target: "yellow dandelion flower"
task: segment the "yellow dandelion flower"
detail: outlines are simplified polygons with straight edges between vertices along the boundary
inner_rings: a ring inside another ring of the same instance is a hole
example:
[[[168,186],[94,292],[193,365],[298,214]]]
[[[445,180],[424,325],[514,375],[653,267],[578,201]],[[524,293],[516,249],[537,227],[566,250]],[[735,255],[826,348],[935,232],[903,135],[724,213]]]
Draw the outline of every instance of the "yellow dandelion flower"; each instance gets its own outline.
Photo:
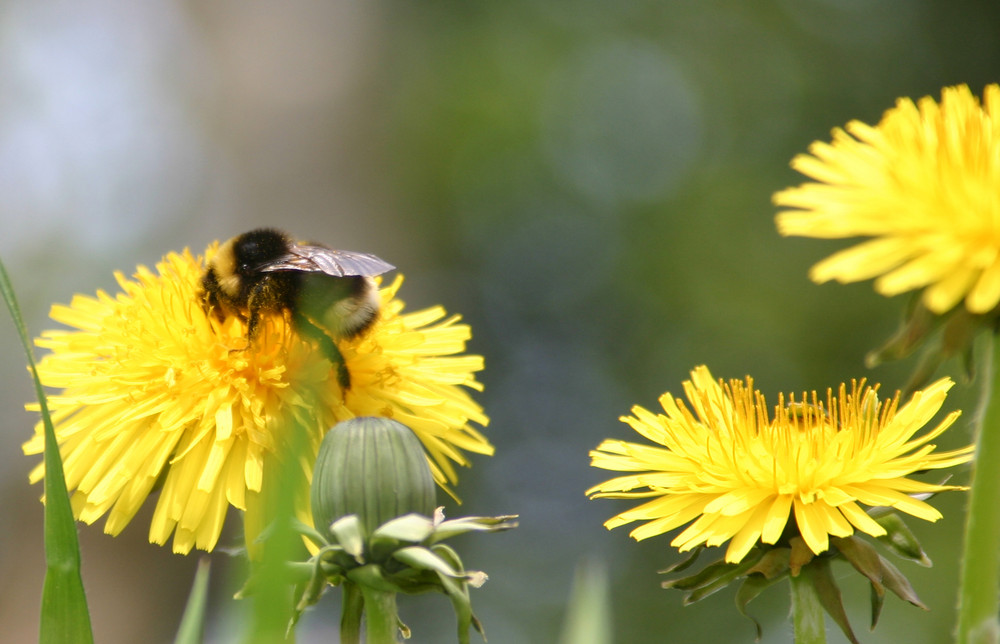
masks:
[[[1000,128],[1000,87],[995,84],[985,87],[982,106],[966,85],[943,89],[940,105],[929,96],[915,102],[903,97],[875,128],[855,120],[833,131],[832,143],[815,142],[809,147],[810,155],[796,156],[791,166],[814,181],[776,193],[775,204],[791,209],[776,216],[780,234],[823,238],[871,237],[866,241],[831,256],[812,267],[810,275],[815,282],[834,280],[844,283],[876,278],[875,289],[886,297],[921,288],[923,304],[933,313],[944,314],[964,300],[967,310],[975,314],[990,312],[1000,304]]]
[[[970,461],[973,447],[938,453],[930,442],[947,429],[961,412],[950,413],[932,430],[918,438],[913,435],[939,411],[953,383],[948,378],[937,381],[900,408],[898,395],[889,401],[879,401],[876,389],[857,382],[821,400],[815,392],[800,399],[780,397],[772,419],[762,394],[753,389],[752,380],[715,381],[706,366],[697,367],[683,386],[691,407],[667,393],[659,398],[665,414],[655,414],[637,405],[623,421],[657,446],[605,439],[591,454],[593,467],[631,473],[609,480],[586,491],[591,497],[652,499],[605,522],[608,529],[636,521],[646,522],[631,532],[633,538],[642,540],[692,523],[671,542],[683,552],[701,544],[715,547],[728,541],[727,562],[740,562],[758,541],[774,545],[787,531],[790,515],[794,513],[794,528],[816,555],[829,549],[829,536],[847,537],[857,530],[878,537],[886,532],[860,506],[887,506],[933,522],[942,516],[935,508],[910,495],[962,488],[918,482],[907,477],[917,471],[944,468]]]
[[[106,515],[105,532],[118,535],[157,486],[160,490],[149,533],[150,541],[162,545],[173,535],[174,552],[215,548],[229,505],[245,510],[256,503],[269,463],[281,458],[293,425],[305,426],[311,451],[303,461],[307,480],[322,435],[337,422],[357,416],[389,416],[411,427],[423,443],[436,479],[444,486],[456,481],[455,465],[470,465],[465,452],[491,454],[494,448],[471,423],[485,426],[489,420],[466,389],[482,390],[474,374],[483,368],[482,356],[462,355],[471,330],[439,306],[407,314],[396,297],[402,278],[379,290],[383,308],[377,323],[363,336],[339,343],[353,386],[342,393],[334,367],[313,345],[295,335],[288,320],[278,314],[267,319],[259,339],[248,348],[245,322],[233,316],[222,322],[204,312],[198,293],[206,261],[187,252],[167,254],[154,272],[140,266],[132,279],[116,274],[122,292],[114,296],[99,291],[95,297],[76,295],[68,306],[54,305],[50,317],[71,328],[45,332],[35,342],[50,351],[38,364],[43,384],[63,390],[49,398],[75,516],[88,524]],[[24,445],[25,454],[41,454],[44,442],[40,423],[33,438]],[[42,463],[29,476],[33,483],[45,476]],[[219,246],[214,243],[205,253],[211,258]]]

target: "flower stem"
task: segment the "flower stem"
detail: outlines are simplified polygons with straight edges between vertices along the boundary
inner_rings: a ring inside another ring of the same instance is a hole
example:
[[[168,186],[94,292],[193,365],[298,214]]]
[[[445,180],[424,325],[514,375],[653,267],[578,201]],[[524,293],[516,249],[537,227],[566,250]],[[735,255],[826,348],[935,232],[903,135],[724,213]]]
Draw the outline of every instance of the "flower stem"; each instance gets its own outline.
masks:
[[[808,574],[803,574],[789,577],[791,584],[791,600],[793,617],[794,639],[795,644],[826,644],[825,631],[824,611],[819,598]]]
[[[1000,372],[996,369],[1000,358],[1000,342],[991,336],[992,347],[985,352],[986,359],[982,374],[984,389],[978,416],[976,455],[974,461],[962,561],[957,642],[961,644],[992,644],[1000,641],[1000,625],[997,620],[998,604],[1000,600],[1000,492],[1000,479],[995,470],[995,464],[1000,462]]]
[[[342,584],[343,591],[340,632],[340,641],[344,644],[361,644],[361,629],[364,600],[361,590],[355,583],[345,580]]]
[[[396,599],[396,592],[377,589],[363,584],[359,586],[363,597],[365,618],[366,640],[367,644],[397,644],[398,619]]]

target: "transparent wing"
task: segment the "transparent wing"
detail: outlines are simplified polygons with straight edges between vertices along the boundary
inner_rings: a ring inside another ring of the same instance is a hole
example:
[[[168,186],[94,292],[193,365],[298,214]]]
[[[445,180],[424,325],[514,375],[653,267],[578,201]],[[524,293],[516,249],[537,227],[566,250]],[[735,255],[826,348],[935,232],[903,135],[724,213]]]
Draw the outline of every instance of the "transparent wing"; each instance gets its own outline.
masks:
[[[268,272],[293,270],[309,272],[319,272],[336,277],[351,276],[377,276],[394,269],[394,266],[371,254],[331,249],[325,246],[306,244],[294,244],[287,255],[264,265],[260,270]]]

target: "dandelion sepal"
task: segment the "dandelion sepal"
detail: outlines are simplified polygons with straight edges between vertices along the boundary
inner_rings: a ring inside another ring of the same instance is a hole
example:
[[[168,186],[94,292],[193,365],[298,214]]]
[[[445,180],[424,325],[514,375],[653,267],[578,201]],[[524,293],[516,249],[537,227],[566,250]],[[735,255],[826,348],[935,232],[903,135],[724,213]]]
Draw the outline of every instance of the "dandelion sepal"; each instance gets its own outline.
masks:
[[[684,576],[675,576],[661,584],[663,588],[679,590],[685,593],[684,600],[685,605],[699,601],[733,583],[740,582],[736,597],[737,606],[741,614],[753,622],[759,639],[762,634],[761,626],[747,611],[748,604],[766,589],[787,578],[792,585],[792,601],[793,621],[805,618],[809,623],[795,624],[796,641],[813,641],[814,631],[825,632],[822,626],[824,611],[831,616],[851,642],[856,640],[842,604],[840,592],[829,568],[830,560],[842,558],[847,561],[868,581],[871,588],[871,629],[877,625],[887,590],[915,606],[926,609],[908,580],[895,566],[860,537],[830,538],[830,550],[817,557],[799,536],[791,538],[785,546],[756,545],[739,564],[728,562],[720,557],[695,573]],[[697,546],[688,558],[660,573],[674,575],[692,566],[705,547]],[[897,541],[905,534],[912,534],[897,515],[893,515],[896,521],[886,540]],[[797,605],[803,599],[816,604]],[[819,620],[816,629],[808,625]],[[803,627],[803,635],[799,635],[799,627]]]

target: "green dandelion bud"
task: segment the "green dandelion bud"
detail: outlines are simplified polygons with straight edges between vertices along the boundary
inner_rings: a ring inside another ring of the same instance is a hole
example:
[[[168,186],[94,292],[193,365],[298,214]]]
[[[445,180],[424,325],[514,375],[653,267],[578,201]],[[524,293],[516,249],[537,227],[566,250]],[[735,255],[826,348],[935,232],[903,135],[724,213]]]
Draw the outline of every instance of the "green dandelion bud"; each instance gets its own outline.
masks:
[[[379,526],[395,518],[412,513],[431,517],[435,508],[435,484],[421,442],[408,427],[391,419],[375,417],[361,417],[339,423],[328,432],[322,441],[315,466],[311,490],[311,503],[314,525],[323,535],[329,535],[331,523],[349,514],[357,516],[367,537]]]
[[[483,633],[482,625],[472,612],[469,589],[479,587],[486,579],[485,572],[466,570],[458,553],[441,541],[466,532],[497,532],[517,527],[516,516],[466,517],[446,521],[442,508],[435,508],[436,484],[424,448],[412,430],[396,421],[381,417],[359,417],[338,423],[326,434],[319,449],[312,480],[311,500],[314,528],[300,523],[296,529],[314,544],[315,551],[308,561],[291,567],[300,577],[290,629],[309,606],[314,606],[329,586],[342,587],[341,642],[361,642],[362,621],[368,644],[395,644],[398,633],[409,634],[397,613],[395,595],[440,592],[449,597],[456,614],[458,644],[468,644],[470,629]]]

